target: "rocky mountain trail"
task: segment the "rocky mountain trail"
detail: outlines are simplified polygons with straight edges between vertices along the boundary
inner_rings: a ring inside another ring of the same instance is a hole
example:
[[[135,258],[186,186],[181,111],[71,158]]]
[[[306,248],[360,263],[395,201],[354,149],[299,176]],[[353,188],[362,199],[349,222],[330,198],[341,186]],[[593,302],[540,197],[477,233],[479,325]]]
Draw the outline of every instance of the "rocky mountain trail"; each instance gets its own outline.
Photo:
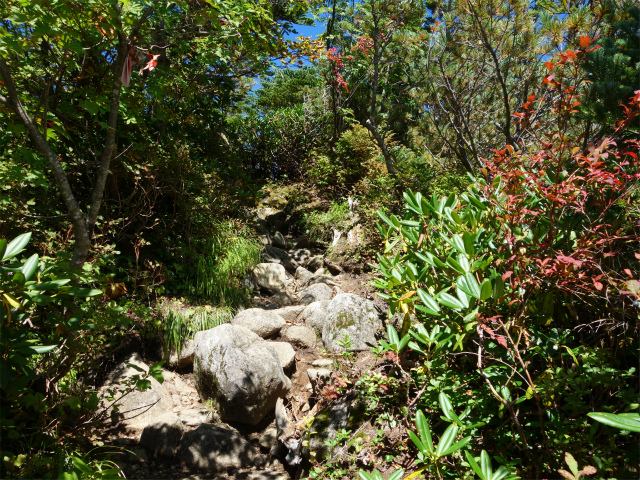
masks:
[[[228,323],[196,334],[194,338],[185,341],[179,359],[174,353],[171,364],[178,370],[163,369],[164,384],[151,379],[151,387],[143,392],[134,390],[124,396],[119,409],[112,410],[99,436],[103,443],[123,449],[115,460],[128,478],[141,478],[281,480],[304,477],[308,471],[310,458],[328,457],[337,452],[336,447],[328,447],[338,431],[357,422],[355,429],[366,429],[366,420],[351,415],[359,403],[352,398],[337,398],[334,384],[376,367],[379,362],[370,350],[384,333],[384,309],[374,303],[368,275],[350,273],[327,261],[326,252],[300,237],[292,238],[277,231],[265,234],[264,261],[256,266],[247,282],[256,289],[251,307],[241,311]],[[114,388],[126,385],[127,379],[148,369],[138,354],[133,354],[116,368],[103,388],[103,397],[114,396]],[[264,220],[265,228],[279,227],[285,232],[287,216],[271,210]]]

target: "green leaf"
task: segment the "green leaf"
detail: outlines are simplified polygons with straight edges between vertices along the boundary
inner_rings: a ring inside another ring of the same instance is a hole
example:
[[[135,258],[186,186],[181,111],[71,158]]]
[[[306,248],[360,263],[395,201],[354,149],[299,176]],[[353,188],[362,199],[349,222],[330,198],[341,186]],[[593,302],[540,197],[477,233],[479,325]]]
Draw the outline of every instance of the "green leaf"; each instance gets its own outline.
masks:
[[[638,413],[624,414],[619,414],[596,412],[586,414],[597,421],[616,428],[634,432],[640,432],[640,417]]]
[[[465,293],[475,298],[480,299],[481,297],[481,291],[480,286],[477,281],[475,277],[472,273],[466,273],[466,275],[460,276],[456,279],[456,285],[460,287]]]
[[[408,434],[410,438],[414,444],[418,449],[420,451],[424,453],[429,453],[426,446],[415,433],[409,430]]]
[[[471,436],[466,436],[468,437],[465,437],[461,440],[457,442],[447,449],[442,453],[442,456],[445,456],[455,452],[459,450],[465,446],[470,442],[472,438]]]
[[[404,470],[403,469],[399,469],[390,474],[387,478],[387,480],[401,480],[404,474]]]
[[[453,407],[447,395],[443,391],[439,395],[439,401],[441,409],[447,418],[461,427],[463,426],[461,421],[453,409]]]
[[[31,346],[19,348],[16,350],[20,353],[27,356],[46,353],[56,348],[58,345],[47,345],[45,346]]]
[[[491,479],[493,474],[491,462],[490,458],[488,454],[485,450],[482,450],[480,458],[480,463],[482,471],[486,479]]]
[[[430,429],[427,421],[422,411],[418,410],[416,417],[416,425],[422,441],[424,442],[424,445],[429,453],[432,454],[434,450]]]
[[[26,261],[21,270],[24,276],[27,281],[32,277],[38,267],[39,258],[39,254],[34,254]]]
[[[462,254],[458,255],[458,262],[460,266],[463,270],[461,273],[469,272],[470,268],[469,267],[469,262],[467,257],[465,254]]]
[[[428,310],[427,313],[431,313],[433,315],[438,315],[440,311],[440,307],[433,297],[432,297],[426,292],[418,287],[417,292],[418,296]]]
[[[3,259],[4,256],[7,248],[7,243],[6,239],[2,238],[4,239],[0,239],[0,260]]]
[[[6,249],[2,258],[3,261],[14,257],[23,250],[30,240],[31,236],[31,232],[28,232],[17,237],[12,241],[9,244]]]
[[[468,451],[466,451],[465,454],[468,462],[471,466],[475,473],[479,476],[481,480],[489,480],[491,479],[486,479],[479,465],[478,464],[475,460],[472,454]]]
[[[380,218],[386,223],[390,226],[395,229],[396,227],[395,225],[382,211],[378,210],[377,213]]]
[[[465,305],[461,303],[459,299],[447,293],[442,293],[437,299],[439,303],[450,308],[457,309],[461,309],[465,308]]]
[[[475,235],[469,232],[464,232],[463,235],[464,249],[466,253],[467,254],[471,256],[475,255],[475,246],[474,248]]]
[[[455,270],[462,274],[466,273],[466,270],[451,256],[449,256],[446,261],[447,264]]]
[[[449,449],[452,445],[456,437],[458,432],[458,428],[455,424],[451,424],[445,431],[440,439],[435,454],[438,458],[439,457],[443,456],[445,451]]]
[[[91,297],[100,295],[103,293],[102,290],[96,289],[78,287],[74,287],[69,289],[66,293],[73,296],[82,297]]]
[[[486,300],[492,297],[493,291],[490,279],[486,278],[481,285],[480,300]]]
[[[93,475],[94,472],[83,460],[78,457],[74,456],[71,457],[73,463],[75,467],[83,473],[89,475]]]
[[[141,391],[144,391],[152,387],[151,381],[146,379],[141,379],[136,382],[136,388]]]
[[[484,204],[475,196],[469,193],[466,193],[467,197],[470,202],[475,206],[481,210],[485,211],[488,207]]]
[[[34,284],[27,286],[27,289],[37,291],[52,290],[56,290],[63,286],[67,284],[72,280],[69,279],[60,279],[62,280],[57,280],[39,283],[40,284]]]

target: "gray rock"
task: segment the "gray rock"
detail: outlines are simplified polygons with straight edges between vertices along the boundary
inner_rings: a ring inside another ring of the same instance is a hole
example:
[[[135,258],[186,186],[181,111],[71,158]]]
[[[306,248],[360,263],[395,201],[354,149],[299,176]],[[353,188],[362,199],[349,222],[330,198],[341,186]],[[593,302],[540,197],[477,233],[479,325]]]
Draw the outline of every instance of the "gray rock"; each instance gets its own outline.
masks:
[[[324,273],[320,274],[313,274],[308,280],[308,284],[309,286],[314,284],[323,283],[330,286],[335,287],[337,286],[337,283],[334,281],[332,276]]]
[[[312,366],[318,368],[322,368],[331,367],[333,364],[333,360],[328,358],[322,358],[315,360],[312,364]]]
[[[299,263],[304,263],[310,259],[311,257],[311,252],[307,249],[301,248],[297,248],[290,251],[290,255],[292,259]]]
[[[302,249],[310,246],[311,244],[309,237],[306,235],[302,235],[294,240],[294,245],[292,246],[296,249]]]
[[[331,405],[320,412],[314,417],[314,421],[311,428],[311,434],[309,442],[309,449],[316,453],[316,458],[323,459],[331,455],[331,449],[327,445],[328,441],[335,438],[338,431],[347,427],[351,411],[351,406],[348,400],[341,399]],[[341,444],[336,448],[342,448]]]
[[[269,342],[269,345],[274,348],[277,356],[283,369],[288,369],[293,365],[295,358],[295,351],[290,343],[286,342]]]
[[[167,412],[159,416],[151,423],[144,427],[140,439],[140,444],[150,456],[157,456],[172,457],[175,453],[176,449],[184,431],[183,423],[176,413]]]
[[[355,351],[362,350],[368,350],[370,346],[375,346],[377,343],[376,334],[382,330],[382,323],[373,303],[356,295],[347,293],[338,295],[331,301],[328,308],[322,335],[322,339],[325,346],[329,351],[334,352],[342,350],[338,342],[343,340],[346,334],[353,346],[349,349]]]
[[[145,371],[149,368],[138,354],[134,353],[111,372],[105,385],[101,390],[101,398],[112,396],[116,398],[118,407],[117,411],[112,406],[106,411],[114,425],[119,423],[132,428],[142,428],[163,413],[171,411],[173,404],[173,399],[166,387],[153,378],[149,378],[152,387],[144,391],[134,390],[121,398],[128,385],[135,387],[134,375],[141,377],[143,373],[134,368],[127,365],[128,362]]]
[[[304,289],[299,295],[299,303],[303,305],[308,305],[315,302],[331,300],[333,296],[333,292],[332,288],[325,284],[319,283],[310,286]]]
[[[310,303],[301,314],[300,317],[304,324],[314,329],[319,333],[322,333],[328,308],[330,301],[328,300]]]
[[[303,286],[307,284],[309,280],[313,277],[313,273],[303,267],[298,267],[296,270],[294,277],[295,279],[298,283],[299,284]]]
[[[286,292],[278,292],[270,297],[271,303],[279,307],[292,306],[295,302],[294,298]]]
[[[265,340],[242,326],[228,324],[224,324],[212,329],[196,333],[195,337],[196,347],[194,366],[194,378],[197,390],[203,401],[211,399],[222,420],[254,425],[258,424],[275,406],[277,399],[285,396],[291,387],[291,381],[285,376],[276,352]]]
[[[275,448],[277,445],[278,438],[277,440],[278,434],[276,427],[269,427],[264,431],[259,440],[259,445],[265,448],[270,449]]]
[[[266,245],[263,250],[262,255],[266,262],[271,263],[281,263],[285,261],[290,258],[288,254],[285,250],[270,245]]]
[[[282,228],[286,225],[287,217],[287,213],[280,211],[273,214],[266,216],[265,220],[266,220],[268,226],[273,228],[279,231],[284,229]]]
[[[164,358],[168,360],[167,361],[167,365],[173,368],[185,368],[191,366],[193,362],[195,351],[195,345],[192,339],[186,339],[182,344],[179,355],[175,351],[171,352],[167,359],[167,356],[165,352]]]
[[[312,257],[308,262],[306,266],[307,269],[313,272],[323,267],[324,263],[324,259],[321,255],[317,255],[317,256]]]
[[[212,412],[205,410],[188,409],[186,410],[180,410],[176,413],[182,422],[182,423],[188,426],[197,426],[204,423],[211,423],[214,419]]]
[[[315,395],[319,395],[322,390],[324,386],[330,383],[332,374],[332,370],[327,368],[307,368],[307,374]]]
[[[285,268],[288,272],[294,273],[299,266],[298,262],[291,258],[292,257],[288,257],[283,260],[283,264]]]
[[[252,445],[235,431],[230,429],[208,424],[204,424],[185,434],[180,444],[178,452],[178,457],[188,468],[192,469],[221,472],[226,470],[249,467],[254,465],[255,453]]]
[[[285,268],[281,265],[270,263],[260,263],[253,270],[254,276],[258,285],[273,294],[286,291],[286,273]]]
[[[234,475],[235,480],[290,480],[291,477],[285,472],[280,470],[260,470],[262,471],[244,472],[238,473]]]
[[[271,311],[279,315],[287,321],[292,322],[296,320],[301,313],[305,310],[306,306],[302,305],[296,305],[292,306],[289,306],[276,309]]]
[[[300,325],[291,325],[281,330],[281,337],[286,341],[300,348],[314,348],[317,342],[316,333],[312,328]]]
[[[240,312],[229,322],[233,325],[241,326],[264,338],[277,334],[286,324],[285,320],[273,310],[265,310],[257,308],[250,308]]]
[[[278,231],[276,231],[271,240],[272,240],[272,245],[275,247],[285,249],[287,248],[286,240],[282,234]]]

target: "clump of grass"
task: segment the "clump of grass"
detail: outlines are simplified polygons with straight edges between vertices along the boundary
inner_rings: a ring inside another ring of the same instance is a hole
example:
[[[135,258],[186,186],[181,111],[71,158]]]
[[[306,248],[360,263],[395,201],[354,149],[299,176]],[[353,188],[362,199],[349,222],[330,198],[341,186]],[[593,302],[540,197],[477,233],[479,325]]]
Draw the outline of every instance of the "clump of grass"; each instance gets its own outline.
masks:
[[[304,215],[303,221],[306,232],[312,241],[330,241],[333,236],[333,227],[346,232],[351,227],[353,222],[349,210],[347,203],[342,203],[332,202],[328,210],[324,211],[315,210]]]
[[[228,323],[233,317],[233,310],[228,307],[215,307],[208,305],[194,307],[190,307],[178,300],[164,302],[160,305],[159,310],[164,338],[164,344],[166,355],[169,355],[174,352],[179,356],[182,346],[186,340],[194,338],[195,333],[213,328],[224,323]]]
[[[210,302],[236,309],[247,304],[250,292],[244,284],[244,280],[248,272],[260,262],[261,246],[257,240],[251,237],[247,228],[236,221],[219,222],[215,235],[210,239],[206,249],[207,253],[199,258],[197,263],[195,294],[204,297]]]

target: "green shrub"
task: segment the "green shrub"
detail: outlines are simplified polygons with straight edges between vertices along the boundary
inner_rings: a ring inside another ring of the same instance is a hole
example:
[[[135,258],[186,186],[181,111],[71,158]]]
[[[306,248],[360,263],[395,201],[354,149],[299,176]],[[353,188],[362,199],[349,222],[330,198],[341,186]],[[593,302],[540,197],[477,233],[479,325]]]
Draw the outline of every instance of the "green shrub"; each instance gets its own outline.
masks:
[[[303,216],[303,227],[312,241],[320,241],[327,242],[332,240],[333,236],[333,228],[343,231],[348,230],[352,225],[352,220],[347,203],[342,203],[332,202],[327,211],[314,210],[308,213]]]
[[[197,332],[207,330],[228,322],[233,318],[233,310],[228,307],[213,307],[209,305],[190,307],[178,300],[171,300],[159,303],[158,310],[160,318],[160,332],[163,337],[163,343],[165,355],[176,354],[179,358],[182,347],[186,339],[192,339]]]
[[[209,303],[236,309],[245,305],[249,298],[249,290],[244,284],[245,276],[260,260],[261,246],[257,240],[251,237],[248,229],[237,221],[218,222],[216,232],[206,244],[204,250],[204,254],[198,258],[196,272],[195,295],[206,298]]]
[[[28,245],[31,233],[19,236],[9,243],[0,238],[0,415],[3,470],[9,477],[38,478],[74,478],[104,475],[113,478],[120,478],[119,469],[109,462],[96,459],[97,452],[86,453],[94,449],[87,438],[97,420],[104,414],[97,393],[85,377],[96,375],[97,359],[120,341],[130,322],[115,305],[104,303],[100,298],[102,291],[88,286],[86,280],[93,277],[90,264],[83,271],[69,270],[62,262],[48,259],[45,263],[36,253],[21,262],[18,257]],[[163,379],[156,367],[144,377],[138,377],[130,389],[147,388],[149,375]]]

